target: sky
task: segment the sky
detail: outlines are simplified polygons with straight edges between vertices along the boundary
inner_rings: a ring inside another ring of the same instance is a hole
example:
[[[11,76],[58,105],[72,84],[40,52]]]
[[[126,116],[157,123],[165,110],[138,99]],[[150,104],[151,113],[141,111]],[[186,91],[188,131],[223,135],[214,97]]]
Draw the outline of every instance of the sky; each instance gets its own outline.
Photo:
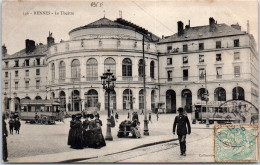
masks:
[[[2,2],[2,44],[5,44],[8,50],[8,54],[12,54],[20,50],[25,48],[25,40],[29,39],[33,40],[37,43],[41,43],[46,44],[49,31],[52,32],[56,43],[61,40],[69,40],[68,32],[77,27],[86,25],[103,17],[113,20],[119,17],[119,11],[122,11],[122,18],[131,22],[148,30],[159,37],[172,35],[177,32],[177,22],[182,21],[186,25],[190,19],[191,27],[209,25],[209,17],[213,17],[219,23],[225,23],[228,25],[239,23],[242,27],[243,32],[247,30],[247,20],[249,20],[250,33],[254,35],[255,39],[258,40],[258,4],[256,0],[239,0],[235,1],[231,0],[227,2],[223,0],[175,0],[159,0],[127,1],[74,1],[70,0],[62,1],[52,1],[48,0],[42,1],[28,1],[20,0],[18,1],[6,1]],[[52,13],[59,13],[60,15],[51,14],[49,15],[34,15],[35,11],[46,11]],[[61,11],[74,13],[72,15],[61,15]],[[32,14],[26,15],[27,11]],[[94,6],[94,2],[98,5]]]

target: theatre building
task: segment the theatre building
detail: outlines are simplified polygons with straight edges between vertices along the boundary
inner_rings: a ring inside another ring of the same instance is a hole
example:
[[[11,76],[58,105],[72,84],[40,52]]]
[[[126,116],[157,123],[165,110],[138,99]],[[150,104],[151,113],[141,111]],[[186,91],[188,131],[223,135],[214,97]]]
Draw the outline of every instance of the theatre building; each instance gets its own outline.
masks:
[[[19,99],[58,99],[61,103],[61,107],[68,112],[72,113],[97,107],[102,111],[106,110],[109,103],[102,85],[100,76],[109,69],[117,77],[115,90],[111,95],[111,108],[118,111],[143,109],[144,105],[143,76],[144,72],[146,76],[146,106],[148,110],[154,110],[158,102],[163,103],[167,113],[176,113],[176,109],[181,106],[186,108],[189,113],[193,104],[204,101],[202,97],[206,90],[206,84],[209,95],[209,101],[217,104],[232,99],[244,99],[258,105],[258,56],[255,48],[256,46],[253,36],[246,32],[242,31],[238,24],[229,26],[225,24],[217,24],[213,18],[209,18],[209,25],[196,27],[184,26],[182,22],[178,22],[178,32],[171,36],[159,38],[147,30],[121,18],[113,21],[106,18],[102,18],[92,23],[69,31],[69,40],[56,43],[51,33],[47,38],[47,45],[37,44],[31,40],[25,40],[26,48],[12,55],[8,55],[6,47],[2,46],[2,94],[3,108],[11,111],[19,109]],[[143,68],[143,37],[144,38],[145,72]]]

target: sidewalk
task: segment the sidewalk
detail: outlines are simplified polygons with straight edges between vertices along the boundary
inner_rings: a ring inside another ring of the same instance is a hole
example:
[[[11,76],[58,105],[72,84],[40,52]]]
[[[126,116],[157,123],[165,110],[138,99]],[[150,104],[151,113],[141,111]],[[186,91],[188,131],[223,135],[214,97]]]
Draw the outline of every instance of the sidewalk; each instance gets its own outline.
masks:
[[[173,136],[172,131],[172,125],[175,115],[161,115],[159,121],[153,120],[153,123],[149,123],[149,128],[150,136],[143,136],[143,122],[141,122],[140,129],[142,136],[140,139],[130,138],[117,138],[118,124],[127,117],[121,115],[121,120],[118,122],[116,127],[112,129],[113,141],[106,141],[106,146],[100,149],[86,148],[82,150],[74,150],[69,148],[64,140],[67,138],[67,134],[68,130],[64,130],[66,138],[63,133],[61,138],[59,139],[65,142],[63,147],[68,148],[61,152],[53,153],[49,153],[45,152],[34,156],[27,156],[12,158],[8,159],[10,163],[37,163],[35,162],[44,163],[59,162],[66,163],[85,160],[85,159],[92,158],[120,152],[129,150],[144,146],[144,145],[155,144],[172,140],[177,140],[177,135]],[[205,124],[194,124],[196,125],[191,125],[192,129],[192,134],[189,136],[193,139],[200,139],[201,131],[206,133],[213,131],[211,124],[210,128],[205,128]],[[63,125],[57,125],[57,128],[52,126],[48,127],[51,129],[56,129],[54,130],[60,129],[64,127]],[[106,131],[106,122],[104,122],[103,127],[103,134],[105,137]],[[33,125],[27,125],[28,129],[32,129]],[[66,128],[69,127],[69,123],[65,123]],[[143,116],[140,116],[140,121],[143,121]],[[102,115],[103,121],[105,121],[105,116]],[[53,139],[60,138],[56,136],[57,132],[56,134],[50,136],[54,136],[57,138]],[[209,131],[202,131],[204,129]],[[53,145],[57,144],[56,141]],[[39,150],[43,148],[38,148]],[[69,120],[65,122],[69,122]]]

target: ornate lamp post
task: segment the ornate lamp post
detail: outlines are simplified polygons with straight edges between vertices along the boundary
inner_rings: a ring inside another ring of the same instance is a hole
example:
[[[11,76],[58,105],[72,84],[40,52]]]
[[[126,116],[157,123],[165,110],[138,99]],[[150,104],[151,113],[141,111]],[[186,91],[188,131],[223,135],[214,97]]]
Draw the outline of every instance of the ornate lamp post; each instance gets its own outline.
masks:
[[[111,121],[110,104],[110,92],[114,90],[116,78],[114,76],[112,72],[111,73],[109,68],[105,74],[104,72],[102,77],[101,75],[101,79],[103,87],[107,93],[108,95],[108,111],[107,126],[107,130],[105,140],[113,140],[113,138],[111,132]]]

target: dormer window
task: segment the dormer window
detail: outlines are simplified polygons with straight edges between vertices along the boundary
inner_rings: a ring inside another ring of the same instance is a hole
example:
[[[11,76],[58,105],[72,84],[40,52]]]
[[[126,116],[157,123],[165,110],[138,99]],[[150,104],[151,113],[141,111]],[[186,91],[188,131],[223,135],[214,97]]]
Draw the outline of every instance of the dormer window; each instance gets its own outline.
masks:
[[[40,65],[40,58],[36,58],[36,65]]]
[[[216,49],[220,49],[221,47],[221,41],[216,41]]]
[[[8,68],[9,66],[9,61],[5,61],[5,67]]]
[[[30,59],[26,59],[24,64],[26,65],[24,66],[29,66],[30,65],[29,60]]]
[[[204,50],[204,43],[199,43],[199,50]]]
[[[183,46],[183,52],[188,52],[188,45],[186,44],[184,45]]]
[[[167,53],[170,53],[171,49],[172,51],[172,46],[167,46]]]
[[[15,60],[15,66],[13,67],[19,67],[19,60]]]
[[[239,39],[235,39],[237,40],[234,40],[234,47],[239,47]]]

